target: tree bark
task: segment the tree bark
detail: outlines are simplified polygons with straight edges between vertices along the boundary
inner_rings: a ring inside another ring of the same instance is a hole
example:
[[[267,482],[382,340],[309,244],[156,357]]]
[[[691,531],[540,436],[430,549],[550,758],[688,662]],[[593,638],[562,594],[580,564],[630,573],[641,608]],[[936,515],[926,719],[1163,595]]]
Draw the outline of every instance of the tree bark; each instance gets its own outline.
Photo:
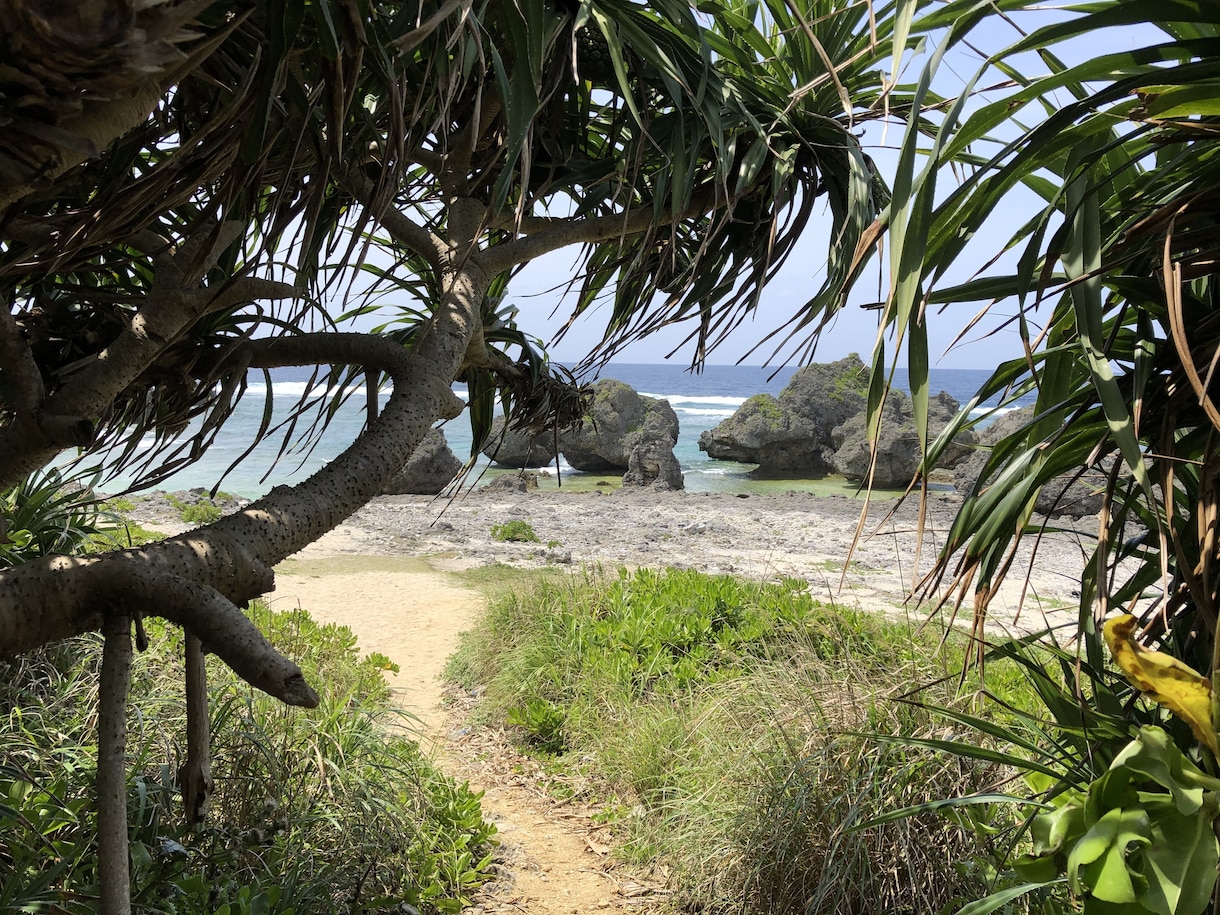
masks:
[[[126,714],[132,656],[130,616],[124,612],[111,612],[106,614],[103,624],[104,645],[99,690],[97,793],[98,799],[98,865],[101,915],[131,915],[126,776]]]
[[[237,607],[275,587],[271,567],[331,530],[378,493],[407,460],[437,418],[456,416],[464,404],[450,390],[478,320],[490,277],[470,258],[446,271],[445,290],[434,317],[409,352],[390,340],[358,334],[317,334],[248,342],[251,368],[323,363],[362,364],[367,370],[387,372],[395,387],[380,417],[338,458],[296,487],[278,487],[246,509],[206,527],[141,548],[89,557],[55,557],[29,562],[0,573],[0,655],[12,655],[101,626],[99,602],[108,600],[168,618],[188,628],[248,682],[287,702],[312,707],[318,700],[295,666],[271,647]]]

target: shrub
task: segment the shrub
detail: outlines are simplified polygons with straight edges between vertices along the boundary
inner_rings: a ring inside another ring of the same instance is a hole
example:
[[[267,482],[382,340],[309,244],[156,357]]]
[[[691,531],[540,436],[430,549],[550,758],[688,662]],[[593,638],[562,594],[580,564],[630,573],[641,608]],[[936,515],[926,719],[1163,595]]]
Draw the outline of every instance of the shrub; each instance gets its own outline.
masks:
[[[114,497],[106,500],[105,504],[107,509],[115,513],[122,515],[127,515],[134,511],[136,506],[134,501],[125,497]]]
[[[519,727],[529,748],[563,753],[554,760],[584,775],[627,833],[622,853],[640,863],[666,862],[679,906],[704,913],[841,913],[954,911],[954,904],[987,894],[1004,843],[929,813],[865,829],[854,828],[893,809],[981,789],[999,775],[989,761],[943,758],[927,746],[897,746],[889,736],[932,737],[944,722],[918,706],[888,700],[922,682],[945,680],[960,645],[937,654],[935,635],[921,636],[913,625],[817,603],[800,580],[767,584],[676,569],[547,579],[496,595],[448,668],[465,687],[485,686],[481,715]],[[950,685],[929,693],[951,704],[957,701]]]
[[[247,687],[219,663],[210,663],[215,792],[207,825],[188,833],[176,808],[173,775],[183,755],[181,638],[177,629],[148,619],[149,651],[137,657],[133,673],[129,792],[133,845],[133,903],[139,910],[190,913],[225,911],[282,913],[383,912],[411,905],[426,913],[457,912],[486,874],[494,827],[482,820],[478,795],[439,774],[397,722],[381,670],[390,663],[381,655],[361,659],[349,628],[315,623],[303,610],[276,614],[256,604],[249,611],[273,641],[298,660],[310,681],[327,687],[318,710],[292,709]],[[96,764],[93,709],[100,661],[100,638],[78,638],[0,667],[0,716],[10,723],[0,738],[0,910],[88,912],[96,906],[93,782]]]
[[[182,521],[189,524],[202,525],[212,523],[221,517],[221,509],[212,501],[204,498],[194,502],[187,502],[172,495],[167,495],[166,498],[177,511]]]
[[[530,524],[522,520],[515,520],[493,525],[490,530],[491,535],[494,540],[505,542],[539,542],[539,538]]]
[[[12,566],[40,556],[81,552],[95,538],[102,535],[118,523],[117,517],[101,510],[89,487],[78,480],[65,479],[55,468],[32,474],[21,484],[0,494],[0,567]]]

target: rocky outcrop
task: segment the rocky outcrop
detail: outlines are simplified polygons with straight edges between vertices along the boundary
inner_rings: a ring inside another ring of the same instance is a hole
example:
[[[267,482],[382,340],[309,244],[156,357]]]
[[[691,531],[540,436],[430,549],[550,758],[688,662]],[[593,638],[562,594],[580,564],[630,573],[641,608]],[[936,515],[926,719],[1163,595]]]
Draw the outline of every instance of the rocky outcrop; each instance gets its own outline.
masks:
[[[506,428],[504,416],[495,416],[487,442],[482,449],[482,453],[495,463],[502,466],[516,468],[533,468],[546,466],[554,461],[556,454],[554,447],[555,438],[552,432],[540,435]]]
[[[677,417],[667,401],[642,396],[625,383],[611,379],[601,379],[592,386],[592,396],[588,411],[580,424],[560,434],[560,451],[567,462],[576,470],[599,473],[628,470],[631,452],[638,442],[668,438],[672,444],[677,441],[679,428]]]
[[[649,486],[663,491],[684,489],[684,478],[679,462],[673,453],[674,441],[665,436],[654,438],[643,438],[636,443],[629,456],[628,470],[623,479],[624,486]]]
[[[876,464],[872,479],[873,485],[882,488],[904,488],[914,479],[922,456],[910,398],[900,391],[892,389],[885,402],[878,434]],[[867,434],[867,419],[863,409],[834,429],[833,436],[836,448],[831,461],[837,471],[850,480],[863,481],[867,479],[872,456]],[[934,440],[959,411],[961,405],[943,390],[937,397],[929,398],[928,419],[929,438]],[[937,466],[950,469],[970,455],[976,440],[972,432],[962,432],[946,450]]]
[[[1080,518],[1100,512],[1106,482],[1105,474],[1091,469],[1077,479],[1075,474],[1062,476],[1052,480],[1043,486],[1035,502],[1035,511],[1045,516]],[[954,485],[959,493],[968,494],[975,486],[993,447],[1001,440],[1018,432],[1033,417],[1033,408],[1027,407],[1004,414],[978,434],[979,446],[968,458],[954,468]]]
[[[387,485],[383,491],[385,495],[406,494],[435,494],[441,492],[454,478],[462,467],[462,463],[450,449],[443,433],[439,428],[432,428],[422,441],[404,467]]]
[[[515,474],[507,473],[498,475],[484,484],[481,488],[491,492],[519,492],[523,493],[539,490],[538,473],[523,471]]]
[[[757,476],[799,475],[818,477],[833,471],[834,429],[864,409],[867,403],[868,371],[858,355],[853,355],[833,363],[806,366],[797,371],[777,398],[765,393],[748,399],[733,416],[700,436],[699,448],[713,458],[759,464],[753,474]]]

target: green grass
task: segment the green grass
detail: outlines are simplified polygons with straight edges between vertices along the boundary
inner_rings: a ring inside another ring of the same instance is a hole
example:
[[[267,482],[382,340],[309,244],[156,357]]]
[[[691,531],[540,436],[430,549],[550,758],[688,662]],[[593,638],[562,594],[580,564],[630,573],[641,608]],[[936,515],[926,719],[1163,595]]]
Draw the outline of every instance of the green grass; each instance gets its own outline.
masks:
[[[667,863],[677,906],[706,913],[790,913],[939,912],[987,894],[1001,852],[999,835],[1010,824],[986,819],[969,830],[932,813],[857,831],[851,828],[890,810],[982,789],[1001,775],[991,764],[888,742],[886,736],[931,737],[944,731],[944,720],[917,705],[893,700],[917,684],[939,681],[920,698],[961,708],[953,688],[963,648],[952,641],[938,653],[935,634],[921,635],[914,625],[814,602],[801,581],[764,584],[685,571],[640,571],[547,578],[498,593],[449,666],[449,675],[467,688],[484,688],[480,714],[487,720],[515,727],[524,745],[595,788],[586,801],[603,810],[623,836],[622,854],[639,864]],[[1018,680],[997,666],[989,672],[988,688],[1016,704],[1029,702]]]
[[[124,497],[115,497],[106,500],[104,507],[108,510],[121,515],[128,515],[135,510],[136,504],[132,499]]]
[[[194,502],[188,502],[167,493],[166,498],[177,511],[182,521],[189,524],[202,525],[211,523],[221,518],[221,509],[212,500],[204,498]]]
[[[249,688],[213,659],[209,659],[215,790],[208,822],[195,832],[184,827],[172,778],[184,754],[181,633],[155,620],[146,620],[151,647],[136,658],[132,684],[129,793],[133,846],[133,899],[137,911],[199,913],[220,911],[290,913],[421,911],[425,913],[456,913],[486,877],[494,828],[482,819],[479,796],[439,773],[402,728],[402,716],[391,709],[383,672],[393,662],[380,655],[361,657],[348,627],[316,624],[303,610],[277,614],[257,603],[249,613],[277,646],[300,662],[307,677],[323,694],[317,710],[292,709]],[[95,704],[101,640],[89,636],[60,644],[0,668],[0,824],[0,911],[85,913],[97,909],[93,798],[96,763]]]
[[[772,395],[763,393],[754,395],[747,399],[742,406],[742,415],[747,415],[751,411],[774,421],[782,420],[784,413],[783,409],[779,403]]]
[[[503,542],[540,542],[538,535],[528,522],[521,520],[513,520],[502,523],[491,525],[490,532],[492,539]]]

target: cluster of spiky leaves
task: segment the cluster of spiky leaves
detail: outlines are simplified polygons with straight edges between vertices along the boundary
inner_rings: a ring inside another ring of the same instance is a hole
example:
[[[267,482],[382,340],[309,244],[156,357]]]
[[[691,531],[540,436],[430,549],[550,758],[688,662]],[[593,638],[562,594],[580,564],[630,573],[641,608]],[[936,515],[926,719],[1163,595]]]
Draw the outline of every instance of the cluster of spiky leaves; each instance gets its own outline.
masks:
[[[612,1],[500,4],[380,3],[351,0],[247,0],[239,5],[166,3],[150,9],[186,29],[180,59],[151,118],[93,159],[38,187],[6,208],[0,284],[50,393],[105,350],[151,296],[163,294],[172,253],[194,245],[197,285],[219,288],[244,275],[280,275],[302,290],[299,300],[274,307],[246,299],[200,318],[131,385],[101,424],[100,442],[133,445],[148,433],[169,440],[202,415],[202,429],[159,469],[176,468],[206,447],[244,389],[244,367],[230,354],[244,336],[330,326],[329,298],[350,292],[353,273],[344,265],[370,260],[369,220],[393,208],[436,236],[446,238],[452,200],[473,197],[486,206],[480,247],[521,242],[543,225],[564,220],[622,219],[624,231],[585,250],[578,313],[613,294],[606,351],[672,321],[693,320],[701,358],[757,306],[763,285],[785,259],[818,198],[828,199],[835,224],[825,301],[837,303],[847,275],[841,262],[873,219],[882,188],[850,128],[880,99],[886,83],[875,63],[906,39],[899,12],[912,4],[839,8],[825,0],[779,3],[651,4]],[[402,290],[415,296],[403,318],[417,328],[440,298],[444,276],[430,258],[401,249],[392,257]],[[545,388],[546,371],[531,338],[511,324],[500,328],[504,343],[525,350],[526,390]],[[505,375],[474,368],[475,384],[501,386]],[[94,5],[136,21],[120,0],[95,0]],[[505,269],[504,280],[529,257],[524,251]],[[136,452],[123,447],[115,460],[130,465]],[[79,73],[87,91],[98,73]]]
[[[886,317],[910,339],[911,389],[927,391],[926,310],[947,303],[1017,304],[1012,324],[1026,344],[1026,357],[1000,365],[978,397],[1036,395],[1035,415],[1019,432],[1001,442],[960,512],[932,581],[951,581],[959,600],[971,599],[980,615],[1011,565],[1016,539],[1029,531],[1036,491],[1054,477],[1098,465],[1111,477],[1097,553],[1083,571],[1082,626],[1091,632],[1093,615],[1156,593],[1169,621],[1180,615],[1184,629],[1214,629],[1217,617],[1216,481],[1220,466],[1214,438],[1220,427],[1213,376],[1218,346],[1215,275],[1220,234],[1213,207],[1218,191],[1215,139],[1220,111],[1220,17],[1206,2],[1107,3],[1081,5],[1074,16],[1047,22],[988,59],[959,102],[935,124],[931,166],[915,174],[917,135],[926,123],[912,125],[885,223],[890,232],[894,286]],[[1006,219],[1017,191],[1033,192],[1043,205],[1014,230],[1006,225],[1005,269],[988,264],[966,282],[951,278],[967,244]],[[945,49],[966,41],[990,5],[960,0],[916,22],[915,31],[950,30],[923,77],[927,85]],[[1124,29],[1140,43],[1068,64],[1055,55],[1061,46],[1095,38],[1107,28]],[[1008,81],[970,111],[963,99],[997,68]],[[937,177],[965,162],[971,173],[938,200]],[[1046,72],[1027,75],[1011,63],[1030,51],[1039,55]],[[930,461],[969,419],[965,412],[931,448]],[[1005,14],[1016,14],[1033,4],[1015,1],[999,4]],[[1201,668],[1212,662],[1204,639]]]

